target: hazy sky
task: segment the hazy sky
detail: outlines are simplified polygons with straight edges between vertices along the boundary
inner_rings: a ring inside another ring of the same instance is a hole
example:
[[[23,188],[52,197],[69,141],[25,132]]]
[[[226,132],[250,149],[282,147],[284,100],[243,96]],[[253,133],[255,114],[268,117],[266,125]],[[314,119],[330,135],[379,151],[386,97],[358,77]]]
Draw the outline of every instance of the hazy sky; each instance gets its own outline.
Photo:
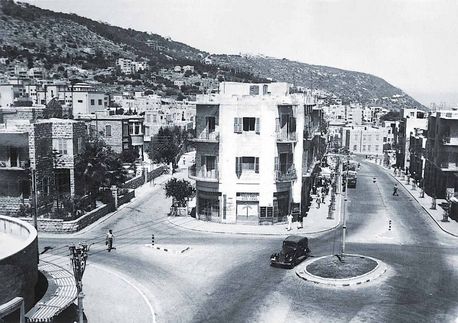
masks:
[[[101,20],[111,24],[159,34],[212,53],[260,53],[270,56],[290,59],[312,64],[325,65],[375,74],[403,90],[426,105],[433,101],[458,105],[458,0],[27,0],[27,2],[56,11],[71,12],[97,20]]]

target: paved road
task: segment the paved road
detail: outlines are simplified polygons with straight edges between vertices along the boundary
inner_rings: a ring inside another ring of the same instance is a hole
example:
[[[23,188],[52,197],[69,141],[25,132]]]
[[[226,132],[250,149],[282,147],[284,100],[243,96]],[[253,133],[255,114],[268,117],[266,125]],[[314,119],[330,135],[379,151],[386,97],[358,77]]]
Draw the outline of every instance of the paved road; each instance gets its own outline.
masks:
[[[349,189],[347,206],[348,232],[347,252],[369,255],[380,259],[389,265],[389,271],[383,278],[359,288],[333,288],[314,285],[297,278],[294,271],[272,268],[268,265],[269,255],[280,247],[282,239],[273,237],[253,237],[199,233],[180,230],[167,224],[165,216],[170,202],[165,202],[164,192],[159,189],[148,195],[138,199],[106,222],[76,239],[40,239],[40,246],[53,245],[52,253],[65,252],[64,244],[83,239],[98,239],[91,251],[89,263],[101,265],[125,276],[141,290],[154,307],[158,322],[404,322],[454,322],[458,316],[458,264],[457,240],[439,231],[425,212],[401,189],[399,198],[391,196],[394,180],[376,165],[362,163],[356,189]],[[340,252],[341,230],[311,237],[310,243],[313,254],[317,256]],[[178,255],[152,250],[143,245],[150,243],[151,233],[155,234],[156,241],[170,246],[191,246],[191,251]],[[106,252],[102,243],[104,234],[111,227],[116,235],[117,250],[111,253]],[[135,307],[128,299],[120,299],[126,309]],[[135,322],[126,310],[125,322]],[[388,220],[392,220],[392,231],[388,230]],[[99,302],[99,298],[85,301]]]

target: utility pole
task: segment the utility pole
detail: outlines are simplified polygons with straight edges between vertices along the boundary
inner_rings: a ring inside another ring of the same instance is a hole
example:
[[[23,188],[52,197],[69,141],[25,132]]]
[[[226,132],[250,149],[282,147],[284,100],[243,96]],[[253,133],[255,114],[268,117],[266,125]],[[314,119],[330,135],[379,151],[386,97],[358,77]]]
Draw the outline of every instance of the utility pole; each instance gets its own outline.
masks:
[[[38,207],[37,190],[36,183],[36,170],[33,168],[31,168],[32,186],[32,203],[33,207],[32,211],[33,213],[33,223],[36,230],[38,231],[38,225],[37,221]]]
[[[343,258],[345,253],[345,249],[346,229],[346,206],[348,195],[348,182],[349,162],[349,156],[347,156],[347,168],[346,172],[345,189],[345,193],[343,209],[343,225],[342,244],[342,251],[341,256],[343,260]],[[341,177],[343,175],[342,173]]]
[[[71,255],[71,259],[74,276],[77,288],[78,296],[78,323],[84,323],[84,319],[83,302],[84,294],[82,290],[82,278],[85,270],[87,258],[87,254],[89,247],[85,244],[81,244],[77,246],[71,245],[69,248]]]

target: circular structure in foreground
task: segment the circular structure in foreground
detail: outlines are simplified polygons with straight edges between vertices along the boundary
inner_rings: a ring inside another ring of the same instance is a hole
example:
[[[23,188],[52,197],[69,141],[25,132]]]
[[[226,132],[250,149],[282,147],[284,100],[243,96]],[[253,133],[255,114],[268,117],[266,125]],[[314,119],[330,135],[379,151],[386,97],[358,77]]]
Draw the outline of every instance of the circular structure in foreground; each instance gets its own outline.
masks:
[[[382,262],[374,258],[360,255],[348,254],[342,258],[332,255],[311,259],[305,263],[296,270],[296,274],[302,279],[319,284],[323,284],[335,286],[350,286],[363,284],[379,277],[387,271],[387,266]]]

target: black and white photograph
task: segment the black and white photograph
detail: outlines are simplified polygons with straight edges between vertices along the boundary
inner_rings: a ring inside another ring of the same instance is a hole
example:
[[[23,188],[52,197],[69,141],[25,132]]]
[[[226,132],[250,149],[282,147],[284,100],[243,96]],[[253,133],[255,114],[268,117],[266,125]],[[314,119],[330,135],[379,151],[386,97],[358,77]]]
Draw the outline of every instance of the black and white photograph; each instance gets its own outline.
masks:
[[[0,0],[0,323],[359,323],[458,323],[458,0]]]

